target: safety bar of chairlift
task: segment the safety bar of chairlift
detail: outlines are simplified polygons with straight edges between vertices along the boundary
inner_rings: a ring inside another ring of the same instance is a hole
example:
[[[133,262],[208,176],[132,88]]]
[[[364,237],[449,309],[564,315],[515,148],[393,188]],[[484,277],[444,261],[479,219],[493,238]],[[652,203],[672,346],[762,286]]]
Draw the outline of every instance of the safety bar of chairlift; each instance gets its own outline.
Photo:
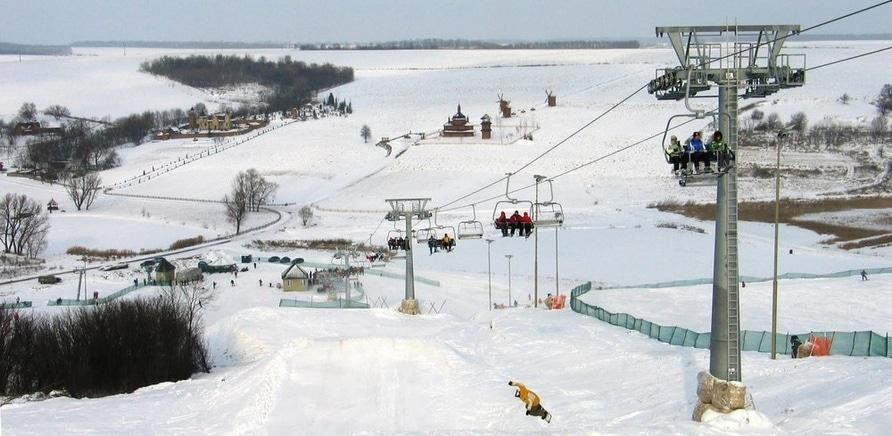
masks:
[[[513,198],[510,195],[510,177],[514,174],[509,172],[510,173],[506,173],[506,185],[505,196],[507,200],[500,200],[496,202],[494,208],[492,217],[492,221],[493,225],[497,228],[496,222],[498,218],[500,210],[500,205],[506,204],[510,204],[516,207],[519,204],[525,204],[532,205],[533,203],[532,201]]]

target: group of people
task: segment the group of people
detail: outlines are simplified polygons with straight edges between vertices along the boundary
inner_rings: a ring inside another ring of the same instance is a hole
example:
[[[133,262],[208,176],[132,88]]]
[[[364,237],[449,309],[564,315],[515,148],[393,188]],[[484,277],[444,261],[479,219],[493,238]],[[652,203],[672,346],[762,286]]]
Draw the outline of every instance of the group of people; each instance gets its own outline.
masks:
[[[392,237],[388,239],[388,248],[393,251],[400,250],[406,250],[407,246],[408,240],[400,236],[396,238]]]
[[[524,212],[522,216],[516,209],[510,217],[507,217],[504,211],[500,212],[500,216],[495,221],[495,227],[501,231],[503,237],[508,237],[510,232],[511,237],[515,236],[516,231],[518,236],[528,237],[531,235],[533,226],[533,221],[528,212]]]
[[[709,142],[704,144],[701,131],[693,132],[692,136],[683,145],[675,135],[671,136],[668,150],[670,162],[673,166],[673,171],[676,175],[709,173],[713,172],[710,162],[716,162],[718,171],[721,172],[725,171],[734,157],[728,146],[723,140],[723,132],[716,130]],[[688,168],[689,162],[693,168]],[[701,171],[701,162],[704,167]]]
[[[443,237],[438,239],[432,233],[429,237],[427,242],[431,256],[434,252],[439,252],[440,247],[447,252],[451,252],[455,245],[455,240],[450,237],[448,233],[444,233]]]

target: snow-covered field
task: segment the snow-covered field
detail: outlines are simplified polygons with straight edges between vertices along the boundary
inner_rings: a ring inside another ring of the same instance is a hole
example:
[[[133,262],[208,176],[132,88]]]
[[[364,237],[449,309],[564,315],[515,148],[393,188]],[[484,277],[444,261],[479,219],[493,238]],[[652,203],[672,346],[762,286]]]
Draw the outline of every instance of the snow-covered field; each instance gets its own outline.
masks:
[[[672,347],[571,312],[525,308],[533,291],[533,239],[505,239],[495,236],[488,268],[486,243],[461,240],[453,253],[429,255],[424,245],[416,250],[416,274],[439,281],[442,286],[416,285],[423,307],[444,305],[441,313],[408,318],[392,311],[404,292],[401,280],[366,275],[362,278],[370,303],[386,297],[391,309],[337,311],[278,308],[278,299],[292,297],[266,284],[277,281],[283,267],[264,263],[236,277],[215,275],[220,297],[204,316],[216,369],[191,380],[148,387],[131,394],[97,399],[60,399],[3,406],[1,430],[14,434],[88,433],[101,434],[387,434],[394,433],[481,434],[553,433],[559,434],[882,433],[889,424],[889,359],[836,357],[795,361],[744,352],[744,379],[751,388],[759,416],[738,427],[705,426],[689,422],[695,399],[695,374],[709,365],[707,351]],[[654,69],[673,64],[669,49],[634,50],[323,52],[263,50],[251,54],[354,66],[357,80],[331,91],[352,102],[355,114],[290,124],[117,193],[219,200],[235,173],[253,167],[281,186],[275,201],[286,204],[283,221],[264,231],[197,253],[262,254],[244,247],[253,239],[345,238],[382,244],[393,225],[382,221],[388,197],[432,197],[431,206],[442,205],[526,163],[650,79]],[[678,188],[655,140],[556,180],[554,196],[565,207],[566,227],[559,232],[560,292],[584,281],[621,285],[709,277],[712,272],[714,225],[646,208],[661,199],[711,201],[716,193],[709,187]],[[0,116],[9,117],[23,101],[68,105],[77,116],[116,116],[147,109],[183,108],[220,97],[137,72],[139,62],[164,54],[182,55],[199,51],[132,49],[79,49],[74,57],[0,59]],[[59,187],[1,176],[0,192],[21,192],[45,202],[54,197],[68,211],[52,215],[48,267],[72,266],[77,260],[58,254],[74,244],[102,248],[161,248],[182,237],[230,234],[219,204],[163,201],[101,195],[90,211],[75,212]],[[843,280],[783,281],[781,329],[888,330],[892,279],[878,276],[865,283]],[[848,121],[868,121],[875,112],[870,103],[886,80],[888,53],[811,72],[806,87],[782,91],[764,102],[762,109],[783,116],[803,110],[814,123],[829,115]],[[555,175],[661,130],[670,115],[684,111],[681,103],[658,102],[643,92],[512,179],[512,189],[532,183],[532,174]],[[540,127],[532,140],[513,144],[399,140],[390,156],[358,137],[361,125],[370,125],[374,138],[438,129],[459,103],[475,124],[484,113],[495,116],[499,92]],[[708,329],[709,288],[701,286],[681,289],[594,291],[585,297],[609,309],[698,330]],[[783,225],[781,245],[781,272],[826,272],[889,265],[886,248],[848,252],[822,247],[823,235]],[[101,174],[106,186],[209,147],[209,141],[173,140],[119,150],[124,164]],[[758,277],[772,274],[773,227],[758,223],[741,223],[741,274]],[[39,286],[32,282],[0,286],[1,300],[32,300],[38,312],[57,312],[46,301],[76,296],[76,276],[67,275],[59,285]],[[790,43],[789,51],[806,53],[812,66],[888,45],[883,42]],[[768,329],[770,283],[748,284],[743,296],[743,328]],[[506,382],[519,379],[538,392],[556,419],[549,425],[525,416]],[[539,234],[539,294],[555,291],[554,231]],[[131,270],[120,273],[88,272],[88,285],[103,294],[122,288],[143,276]],[[797,180],[784,186],[786,196],[810,197],[835,186],[832,180]],[[741,198],[766,198],[773,194],[773,180],[743,179]],[[852,163],[841,155],[790,155],[796,163],[846,167]],[[438,224],[449,225],[473,218],[470,206],[438,214]],[[312,227],[302,227],[294,211],[310,202],[318,206]],[[489,311],[487,270],[492,269],[493,303],[519,302],[519,309]],[[327,263],[332,253],[283,250],[275,253]],[[458,206],[504,194],[504,182],[453,205]],[[496,204],[487,200],[476,208],[477,219],[488,225]],[[544,108],[545,88],[556,91],[558,108]],[[657,227],[670,222],[704,229],[704,233]],[[809,218],[849,221],[858,218],[839,214]],[[404,261],[396,260],[384,270],[401,273]],[[739,157],[771,161],[770,152]],[[848,106],[836,102],[843,92],[854,98]],[[253,217],[249,226],[273,219],[266,215]],[[507,254],[512,254],[510,298]],[[154,294],[149,287],[127,297]],[[530,189],[516,195],[532,198]]]

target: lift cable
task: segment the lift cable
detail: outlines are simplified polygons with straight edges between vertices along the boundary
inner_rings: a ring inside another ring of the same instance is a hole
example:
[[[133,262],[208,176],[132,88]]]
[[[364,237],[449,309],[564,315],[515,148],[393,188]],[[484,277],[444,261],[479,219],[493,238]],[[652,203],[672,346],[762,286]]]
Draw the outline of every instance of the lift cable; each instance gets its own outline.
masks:
[[[615,150],[579,165],[550,178],[553,180],[598,162],[642,144],[655,138],[662,136],[666,130],[662,129],[660,131],[638,141]],[[469,203],[462,206],[458,206],[445,209],[441,209],[441,211],[449,211],[467,208],[472,206],[476,206],[503,197],[504,193],[496,196],[473,203]],[[670,127],[669,130],[673,130],[698,120],[693,118]],[[514,193],[534,187],[535,183],[511,190],[509,193]]]
[[[878,53],[888,50],[892,49],[892,46],[887,46],[887,47],[863,53],[845,58],[829,62],[812,67],[806,69],[805,71],[809,71],[840,63],[859,58]]]

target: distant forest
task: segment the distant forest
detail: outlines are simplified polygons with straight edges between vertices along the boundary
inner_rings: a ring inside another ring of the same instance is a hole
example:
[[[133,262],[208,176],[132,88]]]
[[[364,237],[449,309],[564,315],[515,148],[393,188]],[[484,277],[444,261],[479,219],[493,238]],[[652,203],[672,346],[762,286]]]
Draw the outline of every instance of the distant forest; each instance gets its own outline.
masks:
[[[262,102],[266,104],[268,112],[286,110],[310,100],[317,91],[350,82],[354,79],[354,70],[349,67],[340,67],[329,64],[308,64],[298,61],[293,61],[289,55],[277,61],[271,61],[263,57],[256,59],[249,56],[194,56],[178,57],[165,56],[141,64],[141,71],[166,77],[189,86],[201,88],[211,88],[256,83],[266,86],[271,91],[261,96]]]
[[[275,42],[251,42],[207,41],[117,41],[113,40],[97,41],[91,41],[78,41],[71,44],[72,47],[116,47],[139,48],[160,48],[183,49],[280,49],[285,47],[285,43]]]
[[[478,50],[485,49],[600,49],[625,48],[640,48],[638,40],[608,40],[604,41],[592,40],[566,40],[546,41],[500,42],[460,39],[419,39],[417,40],[408,40],[367,43],[349,43],[345,44],[333,43],[303,44],[298,47],[302,50],[419,50],[452,49]]]
[[[70,46],[52,45],[38,45],[20,44],[0,42],[0,55],[70,55],[72,52]]]

